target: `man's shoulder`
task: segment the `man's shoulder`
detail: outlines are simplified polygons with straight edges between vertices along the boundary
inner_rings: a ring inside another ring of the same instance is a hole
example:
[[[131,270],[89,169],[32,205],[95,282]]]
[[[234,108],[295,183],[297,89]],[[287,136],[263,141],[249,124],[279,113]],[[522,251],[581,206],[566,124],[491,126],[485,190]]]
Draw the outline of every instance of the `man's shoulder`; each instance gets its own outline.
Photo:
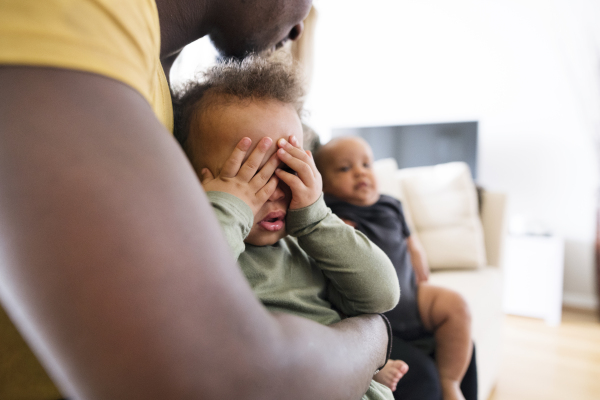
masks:
[[[83,0],[75,2],[62,0],[20,0],[16,2],[0,2],[0,64],[31,65],[89,72],[109,77],[134,88],[152,103],[154,94],[160,47],[160,29],[156,5],[153,0],[134,0],[123,2],[108,0],[101,1]]]

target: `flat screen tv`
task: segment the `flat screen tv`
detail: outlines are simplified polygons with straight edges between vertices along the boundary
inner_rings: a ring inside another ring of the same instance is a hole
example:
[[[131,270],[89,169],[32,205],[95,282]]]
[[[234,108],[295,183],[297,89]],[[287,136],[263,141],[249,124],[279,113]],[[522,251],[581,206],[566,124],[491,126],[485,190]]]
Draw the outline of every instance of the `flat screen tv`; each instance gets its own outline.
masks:
[[[375,160],[391,157],[395,158],[400,168],[426,166],[457,161],[462,161],[468,164],[475,180],[477,175],[478,121],[459,122],[389,126],[340,128],[333,129],[332,137],[347,136],[360,136],[369,142],[373,149]]]

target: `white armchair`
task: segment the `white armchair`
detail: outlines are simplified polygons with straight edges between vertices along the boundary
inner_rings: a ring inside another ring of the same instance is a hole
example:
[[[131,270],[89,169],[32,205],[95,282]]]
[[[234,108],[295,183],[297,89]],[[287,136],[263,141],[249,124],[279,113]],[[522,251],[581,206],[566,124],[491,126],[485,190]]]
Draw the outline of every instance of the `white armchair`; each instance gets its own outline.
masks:
[[[497,380],[501,357],[501,338],[504,315],[502,311],[502,273],[501,268],[503,243],[505,235],[505,213],[506,197],[503,193],[483,192],[480,212],[478,207],[476,190],[467,165],[463,163],[451,163],[428,167],[411,168],[399,170],[393,158],[376,161],[374,168],[379,182],[380,192],[400,199],[412,232],[420,237],[430,262],[431,273],[430,283],[452,289],[462,294],[470,307],[473,319],[472,332],[476,346],[479,390],[479,400],[487,399]]]

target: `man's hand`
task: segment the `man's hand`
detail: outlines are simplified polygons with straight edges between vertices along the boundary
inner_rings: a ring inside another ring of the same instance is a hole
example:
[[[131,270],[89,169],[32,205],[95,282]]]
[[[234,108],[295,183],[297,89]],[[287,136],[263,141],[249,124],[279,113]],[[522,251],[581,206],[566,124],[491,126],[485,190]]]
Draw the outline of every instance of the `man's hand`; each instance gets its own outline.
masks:
[[[219,191],[231,194],[242,200],[251,208],[254,215],[259,211],[275,190],[279,181],[273,174],[280,162],[278,157],[274,154],[258,172],[257,171],[272,143],[272,139],[267,137],[262,139],[244,163],[243,161],[252,143],[251,138],[245,137],[238,143],[216,178],[208,168],[204,168],[201,172],[201,183],[205,191]]]
[[[281,139],[278,142],[279,149],[276,153],[281,161],[287,165],[292,170],[296,172],[296,175],[278,168],[275,172],[278,178],[288,185],[292,192],[292,198],[289,209],[291,210],[303,208],[311,205],[317,201],[322,193],[322,179],[321,175],[317,169],[312,155],[310,151],[304,151],[301,147],[296,137],[292,135],[288,141]]]
[[[407,243],[408,249],[411,259],[412,266],[416,276],[417,283],[427,282],[429,277],[430,272],[426,255],[421,243],[413,234],[407,238]]]

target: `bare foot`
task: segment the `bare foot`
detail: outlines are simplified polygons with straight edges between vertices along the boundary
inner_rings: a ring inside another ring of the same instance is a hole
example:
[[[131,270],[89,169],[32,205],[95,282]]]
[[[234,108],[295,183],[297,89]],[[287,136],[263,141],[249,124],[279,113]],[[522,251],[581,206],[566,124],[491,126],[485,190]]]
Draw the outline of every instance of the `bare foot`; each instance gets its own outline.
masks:
[[[441,378],[441,384],[443,395],[443,400],[465,400],[465,399],[460,388],[460,382],[453,380],[449,379]]]
[[[388,360],[387,364],[372,378],[376,381],[388,387],[394,392],[398,383],[401,378],[405,375],[409,368],[407,364],[403,361],[399,360]]]

